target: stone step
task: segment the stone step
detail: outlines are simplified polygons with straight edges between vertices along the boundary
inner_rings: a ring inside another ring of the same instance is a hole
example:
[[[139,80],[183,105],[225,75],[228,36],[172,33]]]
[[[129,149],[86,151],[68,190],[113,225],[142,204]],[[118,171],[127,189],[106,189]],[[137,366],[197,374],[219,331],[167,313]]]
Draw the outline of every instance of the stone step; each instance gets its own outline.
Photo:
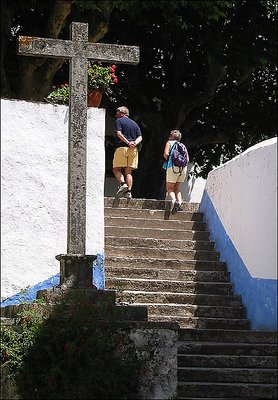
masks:
[[[117,292],[116,297],[116,302],[123,304],[155,303],[172,304],[170,303],[179,304],[191,304],[198,305],[217,306],[221,306],[242,307],[242,302],[241,297],[236,295],[218,295],[181,293],[163,292],[141,291],[124,290]]]
[[[187,382],[204,382],[237,383],[255,383],[274,384],[277,380],[277,370],[273,369],[253,368],[252,369],[236,367],[237,368],[227,367],[229,368],[191,367],[179,367],[178,370],[178,381]]]
[[[100,320],[108,318],[112,316],[118,321],[148,321],[147,307],[140,305],[136,305],[126,305],[116,306],[110,307],[109,312],[111,312],[110,316],[97,313],[94,311],[99,307],[96,305],[92,305],[86,306],[86,310],[90,313],[94,313],[96,319]],[[62,319],[65,318],[71,318],[76,311],[76,307],[72,306],[67,306],[63,305],[63,315],[58,317]]]
[[[203,231],[199,231],[175,229],[167,229],[151,228],[135,227],[135,228],[116,226],[105,226],[105,238],[113,236],[120,238],[125,238],[129,237],[134,238],[144,238],[163,239],[173,241],[178,239],[182,240],[196,240],[209,241],[209,232]],[[177,239],[172,239],[176,237]]]
[[[117,208],[112,207],[104,209],[104,217],[121,217],[122,219],[127,218],[142,218],[148,220],[154,219],[156,220],[158,219],[168,221],[196,221],[203,222],[203,213],[191,211],[183,211],[173,215],[167,216],[163,210],[136,209],[128,208]]]
[[[238,307],[216,306],[202,306],[186,304],[169,304],[157,303],[153,304],[149,303],[135,303],[141,306],[146,306],[148,310],[148,315],[157,316],[164,316],[162,315],[180,317],[189,316],[196,317],[219,318],[226,318],[237,319],[246,318],[246,312],[244,307]]]
[[[126,304],[122,305],[116,304],[116,292],[107,290],[103,291],[89,291],[80,290],[80,293],[76,293],[76,296],[79,296],[80,301],[82,294],[86,296],[86,309],[89,314],[93,313],[97,319],[100,315],[98,311],[101,306],[105,306],[117,320],[124,321],[147,321],[148,315],[146,306],[138,304]],[[18,322],[17,314],[34,309],[34,304],[30,302],[31,303],[23,303],[16,305],[9,305],[1,308],[1,323],[4,325],[14,325],[17,319]],[[76,306],[72,304],[72,299],[68,304],[65,298],[64,299],[65,303],[63,303],[63,316],[60,318],[70,318],[76,311]],[[54,303],[49,302],[36,305],[41,309],[46,308],[50,310],[55,309],[57,305],[57,299]],[[103,314],[101,314],[101,318],[103,318]],[[44,290],[40,292],[47,292]],[[84,301],[85,297],[83,297]]]
[[[131,248],[139,247],[144,248],[152,248],[170,250],[174,249],[191,250],[195,250],[214,251],[214,243],[210,241],[204,241],[200,240],[196,241],[194,240],[158,239],[138,237],[113,236],[109,236],[105,235],[105,246],[119,246]]]
[[[219,252],[214,251],[198,250],[179,250],[175,253],[170,249],[149,248],[143,247],[136,247],[128,248],[124,246],[114,246],[105,244],[105,256],[120,256],[124,258],[132,257],[141,258],[154,258],[152,259],[163,258],[168,259],[178,257],[178,260],[191,260],[214,261],[219,261]]]
[[[216,356],[231,355],[239,357],[244,356],[275,356],[277,351],[277,345],[274,343],[269,343],[262,341],[261,343],[257,343],[247,342],[244,335],[241,341],[234,340],[235,334],[238,331],[232,331],[231,333],[226,335],[229,342],[184,342],[178,342],[178,354],[187,356],[188,355]]]
[[[167,292],[182,293],[207,294],[230,295],[232,294],[232,283],[202,282],[195,282],[190,281],[186,282],[182,281],[172,281],[152,279],[141,279],[119,278],[106,278],[106,285],[107,289],[120,290],[136,290],[143,291],[141,290],[154,291]]]
[[[277,332],[261,331],[228,331],[219,329],[209,330],[202,330],[180,329],[178,333],[179,341],[198,341],[211,342],[234,343],[264,343],[275,344],[277,347]]]
[[[258,399],[262,400],[269,399],[277,399],[277,386],[274,384],[246,383],[235,383],[193,382],[178,382],[178,399],[189,399],[196,398],[203,399],[204,394],[208,398],[214,397],[224,399],[229,398],[232,393],[233,398],[237,397],[241,399],[251,399],[253,400]]]
[[[130,278],[153,279],[181,280],[190,281],[213,282],[211,281],[224,282],[229,282],[229,278],[230,274],[224,271],[198,271],[186,270],[164,269],[159,269],[128,267],[114,267],[105,266],[105,276],[109,278],[115,277]]]
[[[276,360],[277,348],[277,333],[252,331],[240,296],[233,294],[233,286],[229,281],[230,275],[227,271],[226,264],[219,261],[219,253],[215,250],[198,204],[184,203],[184,210],[174,215],[170,213],[170,202],[159,200],[105,198],[105,258],[106,288],[115,290],[117,305],[131,305],[147,310],[148,320],[157,323],[178,323],[181,327],[178,332],[178,388],[177,399],[248,399],[259,399],[276,398],[277,386]]]
[[[117,266],[118,267],[130,267],[134,268],[161,269],[189,270],[200,271],[227,271],[226,264],[222,262],[218,261],[212,261],[190,260],[181,260],[162,258],[158,259],[146,258],[122,258],[122,256],[110,256],[106,254],[105,259],[105,265],[111,267]]]
[[[200,367],[235,368],[277,368],[277,359],[276,355],[267,355],[259,356],[252,354],[253,352],[247,355],[237,354],[225,355],[221,353],[218,355],[210,354],[206,355],[202,354],[189,354],[187,353],[178,355],[178,367]]]
[[[104,197],[104,207],[123,208],[133,208],[153,210],[167,210],[171,203],[169,200],[165,201],[166,200],[146,199],[137,199],[139,198],[127,199],[123,198],[117,199],[113,197]],[[198,211],[199,207],[199,203],[185,202],[183,205],[184,211],[189,211],[194,212]]]
[[[246,319],[236,319],[216,318],[194,317],[182,317],[174,315],[168,316],[162,315],[164,316],[149,315],[147,319],[151,321],[162,322],[162,321],[169,322],[177,322],[181,328],[202,329],[212,329],[216,327],[219,329],[227,329],[227,330],[231,329],[235,330],[250,329],[250,322]]]
[[[191,397],[193,396],[187,397],[183,397],[179,396],[175,398],[178,400],[183,400],[181,399],[188,400],[243,400],[243,398],[241,397],[225,397],[225,399],[222,397],[206,397],[202,396],[201,398],[199,397]]]
[[[105,216],[105,226],[108,227],[128,227],[126,228],[137,227],[155,229],[169,229],[178,232],[186,230],[202,231],[206,231],[207,227],[206,222],[188,220],[190,221],[175,220],[171,220],[144,218],[138,218],[128,217],[122,218],[122,216]]]

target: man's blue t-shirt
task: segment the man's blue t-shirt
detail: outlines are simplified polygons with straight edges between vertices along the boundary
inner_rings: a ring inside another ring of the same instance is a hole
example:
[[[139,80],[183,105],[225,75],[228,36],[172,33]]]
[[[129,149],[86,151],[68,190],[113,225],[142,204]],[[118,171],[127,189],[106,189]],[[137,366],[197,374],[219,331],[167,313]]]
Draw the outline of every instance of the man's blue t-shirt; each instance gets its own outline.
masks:
[[[127,117],[116,118],[115,131],[120,131],[125,137],[128,141],[135,141],[137,137],[141,136],[141,131],[139,127],[136,122],[131,119]],[[128,147],[128,145],[122,141],[117,137],[116,138],[116,147]]]

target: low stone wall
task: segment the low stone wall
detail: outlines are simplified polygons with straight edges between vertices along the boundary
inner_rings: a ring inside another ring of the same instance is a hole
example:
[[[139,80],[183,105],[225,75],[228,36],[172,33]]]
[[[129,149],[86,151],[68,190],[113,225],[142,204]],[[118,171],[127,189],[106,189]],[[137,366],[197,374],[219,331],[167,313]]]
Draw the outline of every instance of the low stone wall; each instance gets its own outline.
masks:
[[[74,368],[82,376],[98,374],[97,386],[107,385],[107,381],[111,380],[111,386],[115,384],[113,380],[123,386],[124,398],[154,400],[168,400],[176,396],[177,388],[177,364],[178,324],[163,322],[147,322],[147,308],[142,306],[115,306],[115,291],[74,290],[70,293],[75,297],[68,297],[64,303],[53,303],[54,299],[58,293],[58,289],[42,291],[40,295],[46,294],[47,303],[38,305],[40,311],[44,307],[50,310],[49,323],[43,324],[42,328],[28,351],[27,362],[27,369],[24,376],[24,387],[27,381],[40,383],[43,375],[43,383],[53,380],[52,370],[54,361],[48,362],[48,354],[52,354],[52,346],[55,350],[55,367],[58,374],[63,364],[63,370],[69,366],[65,346],[70,349],[75,348],[75,337],[79,337],[81,329],[83,340],[79,344],[81,352],[86,353],[86,362],[77,355],[74,359]],[[13,378],[9,378],[8,360],[2,367],[2,400],[24,399],[24,394]],[[24,310],[33,310],[32,304],[10,305],[1,309],[2,324],[11,324],[15,315]],[[21,330],[20,318],[16,318],[16,324],[10,325],[9,329]],[[91,399],[96,399],[94,392],[94,386],[89,388]],[[30,392],[40,393],[41,387],[33,387]],[[67,399],[68,390],[61,391],[62,398]],[[121,398],[121,393],[117,392],[114,398]],[[44,393],[48,391],[47,384],[43,389]],[[89,365],[85,363],[89,360],[95,360]],[[57,353],[57,346],[64,350]],[[115,395],[112,388],[108,395]],[[79,381],[75,381],[74,385],[78,388]],[[130,387],[131,392],[127,395],[126,391]],[[40,363],[39,374],[36,367]],[[80,304],[74,303],[77,297]],[[119,366],[115,370],[114,363]],[[75,374],[71,379],[76,379]],[[62,336],[58,333],[62,330]],[[64,343],[63,337],[67,338]]]
[[[5,363],[5,364],[1,366],[1,400],[20,400],[16,383],[15,379],[9,376],[10,372],[8,363]]]
[[[174,326],[152,325],[149,323],[137,322],[135,327],[134,323],[125,324],[125,327],[121,327],[118,332],[118,341],[120,336],[123,343],[130,342],[134,345],[138,359],[144,364],[141,375],[139,377],[139,385],[136,399],[153,400],[168,400],[175,397],[177,389],[177,330]],[[15,380],[9,377],[9,366],[4,364],[1,368],[1,400],[21,399],[24,400],[19,394]],[[121,348],[122,357],[129,357],[130,346]],[[134,393],[130,393],[130,399],[134,398]]]
[[[135,346],[139,360],[142,360],[145,364],[144,371],[140,377],[139,398],[144,399],[171,399],[176,395],[177,385],[177,331],[178,327],[174,325],[160,324],[141,323],[137,323],[137,327],[129,330],[129,337]]]

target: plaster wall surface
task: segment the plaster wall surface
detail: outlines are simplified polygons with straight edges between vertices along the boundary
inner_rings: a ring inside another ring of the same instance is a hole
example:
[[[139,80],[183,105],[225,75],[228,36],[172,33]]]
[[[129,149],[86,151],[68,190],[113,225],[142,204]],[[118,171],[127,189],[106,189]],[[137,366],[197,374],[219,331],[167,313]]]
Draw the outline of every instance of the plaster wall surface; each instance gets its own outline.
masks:
[[[1,212],[1,245],[2,255],[1,298],[13,295],[26,286],[31,286],[59,272],[59,263],[54,256],[67,253],[67,181],[68,127],[68,106],[1,99]],[[86,199],[87,221],[86,254],[104,254],[104,229],[103,224],[104,210],[103,197],[105,158],[104,145],[105,109],[88,108],[87,133],[87,192]]]
[[[194,164],[190,163],[189,162],[187,169],[187,173],[185,181],[181,184],[181,189],[182,197],[183,201],[189,202],[200,203],[201,201],[206,182],[206,180],[201,177],[196,178],[193,173],[192,175],[191,173],[194,169]]]
[[[277,173],[277,137],[254,146],[220,167],[210,172],[206,187],[207,192],[227,233],[241,256],[252,277],[267,278],[277,278],[276,262],[277,258]]]
[[[233,159],[209,173],[200,206],[210,231],[211,239],[215,242],[216,248],[220,253],[220,260],[226,262],[228,270],[236,293],[242,296],[243,302],[247,309],[247,315],[251,322],[252,330],[277,330],[277,138],[273,138],[257,144]]]

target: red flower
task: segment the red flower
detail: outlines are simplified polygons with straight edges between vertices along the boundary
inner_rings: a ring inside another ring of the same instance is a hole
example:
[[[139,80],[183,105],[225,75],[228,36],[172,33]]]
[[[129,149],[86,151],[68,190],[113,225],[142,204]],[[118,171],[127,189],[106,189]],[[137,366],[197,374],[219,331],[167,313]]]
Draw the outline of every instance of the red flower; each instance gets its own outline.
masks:
[[[114,79],[114,83],[118,83],[118,78],[116,76]]]
[[[32,317],[29,315],[30,316],[26,315],[28,316],[23,316],[20,321],[22,323],[29,323],[27,322],[32,321]]]
[[[116,66],[117,65],[112,65],[111,67],[111,71],[114,72],[115,72]]]
[[[2,354],[3,360],[5,361],[9,358],[9,354],[4,350],[3,349]]]

